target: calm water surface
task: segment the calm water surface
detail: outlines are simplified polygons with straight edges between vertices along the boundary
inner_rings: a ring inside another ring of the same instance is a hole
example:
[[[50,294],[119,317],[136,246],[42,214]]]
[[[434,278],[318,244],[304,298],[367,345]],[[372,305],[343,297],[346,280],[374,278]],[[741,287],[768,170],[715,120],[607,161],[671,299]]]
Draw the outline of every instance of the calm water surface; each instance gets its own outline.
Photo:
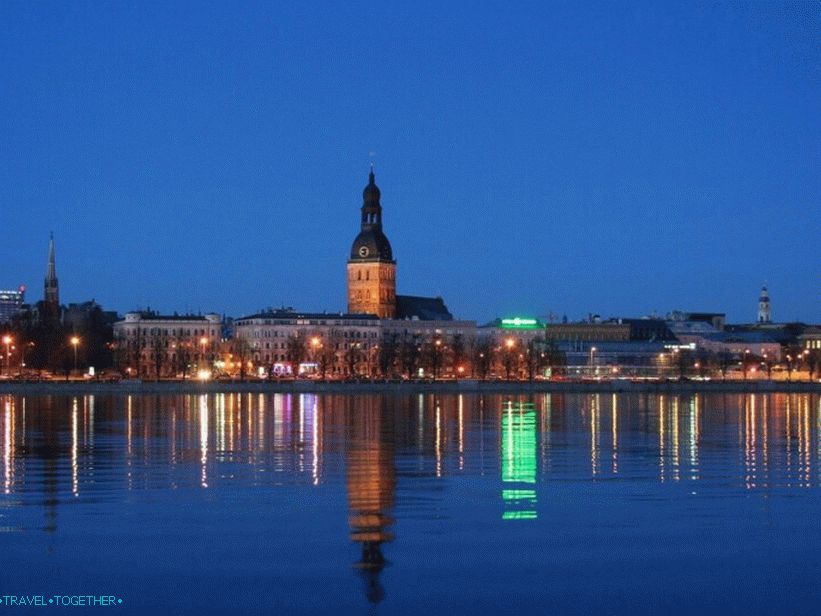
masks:
[[[3,555],[0,594],[109,594],[124,598],[120,613],[472,613],[480,610],[493,613],[817,613],[821,600],[820,397],[813,395],[569,395],[503,396],[226,394],[195,396],[0,397],[0,549]]]

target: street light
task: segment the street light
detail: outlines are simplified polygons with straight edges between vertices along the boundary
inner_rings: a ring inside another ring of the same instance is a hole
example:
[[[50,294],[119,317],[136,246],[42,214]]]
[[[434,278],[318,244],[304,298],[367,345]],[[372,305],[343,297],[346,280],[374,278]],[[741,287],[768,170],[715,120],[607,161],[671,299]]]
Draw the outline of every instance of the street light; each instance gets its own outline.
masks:
[[[311,360],[314,365],[313,368],[314,373],[316,373],[317,355],[317,351],[321,346],[321,340],[319,336],[314,336],[310,339],[311,353]],[[324,370],[324,359],[323,361],[323,372]]]
[[[3,336],[2,341],[6,348],[6,355],[7,373],[10,374],[10,346],[14,339],[8,334]]]
[[[512,366],[512,352],[515,345],[515,341],[512,337],[508,337],[505,341],[506,352],[504,364],[507,379],[510,380],[511,376]]]
[[[208,342],[207,338],[203,336],[203,337],[200,338],[201,351],[201,355],[204,361],[205,359],[205,353]]]
[[[73,347],[74,363],[74,371],[77,372],[77,349],[80,342],[79,337],[75,335],[70,338],[70,342]]]
[[[26,358],[28,351],[35,347],[35,342],[27,342],[21,349],[21,359],[20,357],[21,374],[27,366],[26,362]]]

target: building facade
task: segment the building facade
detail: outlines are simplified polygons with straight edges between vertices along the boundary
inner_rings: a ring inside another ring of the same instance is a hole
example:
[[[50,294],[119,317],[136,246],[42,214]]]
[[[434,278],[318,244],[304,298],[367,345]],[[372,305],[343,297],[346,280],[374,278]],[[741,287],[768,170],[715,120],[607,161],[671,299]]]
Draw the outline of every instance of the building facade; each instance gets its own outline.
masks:
[[[0,290],[0,324],[6,323],[10,323],[15,316],[21,311],[25,300],[25,285],[20,285],[17,290]]]
[[[115,351],[118,366],[129,375],[149,378],[184,377],[194,375],[198,369],[210,366],[219,349],[221,338],[221,316],[216,314],[196,315],[163,315],[150,311],[126,313],[124,319],[113,324]]]
[[[371,360],[378,347],[380,336],[379,320],[375,315],[365,314],[303,313],[289,309],[267,311],[237,319],[234,323],[234,339],[236,343],[233,354],[242,356],[242,361],[252,361],[253,368],[279,375],[296,375],[306,372],[321,372],[334,375],[359,373],[362,363]]]

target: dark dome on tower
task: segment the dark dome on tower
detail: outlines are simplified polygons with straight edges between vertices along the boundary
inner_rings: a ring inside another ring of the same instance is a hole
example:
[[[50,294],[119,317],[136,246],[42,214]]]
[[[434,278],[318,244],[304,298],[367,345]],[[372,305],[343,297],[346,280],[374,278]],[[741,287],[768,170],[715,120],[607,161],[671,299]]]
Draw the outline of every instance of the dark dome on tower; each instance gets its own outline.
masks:
[[[372,260],[393,261],[392,249],[388,239],[381,229],[370,229],[368,230],[362,230],[355,239],[352,245],[350,258],[353,260]]]

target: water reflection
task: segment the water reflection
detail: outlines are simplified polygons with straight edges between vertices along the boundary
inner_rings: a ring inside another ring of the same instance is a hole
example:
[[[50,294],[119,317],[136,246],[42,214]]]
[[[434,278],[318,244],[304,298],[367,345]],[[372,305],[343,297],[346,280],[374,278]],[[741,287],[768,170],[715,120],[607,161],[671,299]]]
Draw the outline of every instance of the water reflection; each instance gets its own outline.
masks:
[[[537,443],[535,406],[533,402],[515,402],[511,401],[504,404],[501,422],[501,439],[502,497],[504,507],[503,520],[537,519],[536,503]]]
[[[414,508],[432,507],[445,491],[466,485],[461,480],[490,482],[493,507],[481,502],[478,511],[492,519],[545,521],[545,485],[571,481],[593,484],[613,480],[676,488],[721,485],[744,491],[817,488],[816,468],[821,458],[821,398],[816,395],[578,395],[544,394],[537,396],[331,396],[246,393],[172,396],[0,397],[0,440],[3,450],[3,531],[38,529],[55,535],[62,508],[102,501],[128,502],[127,493],[139,490],[208,490],[208,494],[239,486],[270,494],[284,487],[318,489],[325,484],[345,488],[347,501],[335,505],[348,519],[350,547],[356,546],[355,566],[369,601],[378,602],[386,595],[382,574],[393,549],[394,518]],[[425,492],[404,503],[402,486],[425,480]]]
[[[8,396],[0,398],[3,459],[3,490],[6,495],[61,480],[63,461],[69,469],[67,491],[81,497],[99,465],[119,472],[130,490],[172,476],[182,480],[197,460],[197,483],[204,488],[233,475],[219,465],[247,467],[271,466],[269,470],[317,485],[322,484],[327,453],[347,451],[354,442],[392,443],[401,433],[403,454],[414,450],[420,472],[430,463],[434,478],[489,468],[482,461],[497,441],[503,484],[525,464],[539,467],[549,477],[557,449],[565,455],[581,455],[572,438],[584,429],[588,434],[587,476],[613,476],[655,457],[658,481],[699,480],[703,471],[705,446],[714,464],[732,459],[733,447],[742,462],[735,479],[751,489],[776,481],[786,486],[808,487],[815,484],[814,467],[821,455],[819,396],[797,394],[658,396],[577,396],[550,394],[520,399],[465,396],[364,397],[302,395],[221,394],[194,396],[48,397],[31,398]],[[718,444],[729,454],[722,460],[714,458]],[[574,464],[574,473],[583,474],[582,465]],[[348,427],[341,415],[350,415]]]
[[[394,522],[389,514],[394,504],[396,482],[394,459],[394,414],[385,411],[384,399],[377,398],[363,402],[355,408],[347,407],[348,423],[346,460],[347,464],[347,485],[350,514],[351,540],[361,546],[361,557],[355,566],[361,573],[369,602],[380,602],[385,595],[380,580],[380,575],[386,563],[381,547],[383,543],[391,541],[394,537],[388,530]]]

